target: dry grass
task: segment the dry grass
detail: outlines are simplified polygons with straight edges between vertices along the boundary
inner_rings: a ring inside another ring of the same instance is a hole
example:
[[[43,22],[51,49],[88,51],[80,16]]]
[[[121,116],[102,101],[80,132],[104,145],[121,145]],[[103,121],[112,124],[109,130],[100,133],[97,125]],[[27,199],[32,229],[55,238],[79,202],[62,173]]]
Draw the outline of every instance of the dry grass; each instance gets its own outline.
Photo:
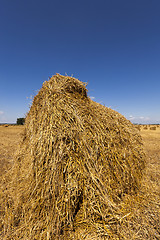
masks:
[[[0,128],[0,177],[3,173],[4,176],[5,171],[9,169],[12,166],[14,154],[20,141],[21,137],[21,133],[23,132],[24,128],[23,126],[8,126],[6,129],[6,125],[1,125]]]
[[[143,151],[141,144],[141,139],[135,127],[121,115],[90,100],[87,96],[85,85],[75,79],[58,75],[47,82],[45,82],[42,89],[35,98],[30,111],[27,117],[25,130],[21,146],[15,158],[13,168],[2,176],[1,207],[1,235],[3,239],[127,239],[156,239],[159,233],[157,220],[159,207],[158,203],[159,199],[157,192],[150,188],[150,178],[147,168],[141,184],[142,170],[144,168]],[[153,216],[150,221],[151,212]]]

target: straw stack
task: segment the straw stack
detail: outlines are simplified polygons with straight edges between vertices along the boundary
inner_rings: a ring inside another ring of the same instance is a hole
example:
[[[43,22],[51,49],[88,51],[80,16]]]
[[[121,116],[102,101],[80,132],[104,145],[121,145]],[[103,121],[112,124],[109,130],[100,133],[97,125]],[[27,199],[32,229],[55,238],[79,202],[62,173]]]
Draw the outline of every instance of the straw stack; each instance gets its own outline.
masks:
[[[70,239],[70,233],[77,227],[98,229],[98,225],[104,226],[104,229],[115,221],[119,215],[118,205],[123,199],[123,195],[131,195],[138,191],[144,165],[144,157],[141,139],[136,128],[120,114],[91,100],[87,95],[86,84],[74,78],[57,74],[43,84],[42,88],[34,99],[30,110],[26,118],[24,137],[19,150],[15,159],[15,164],[6,181],[7,188],[3,192],[3,210],[1,227],[6,238],[11,239]]]
[[[156,130],[156,126],[152,126],[151,128],[150,126],[150,130]]]

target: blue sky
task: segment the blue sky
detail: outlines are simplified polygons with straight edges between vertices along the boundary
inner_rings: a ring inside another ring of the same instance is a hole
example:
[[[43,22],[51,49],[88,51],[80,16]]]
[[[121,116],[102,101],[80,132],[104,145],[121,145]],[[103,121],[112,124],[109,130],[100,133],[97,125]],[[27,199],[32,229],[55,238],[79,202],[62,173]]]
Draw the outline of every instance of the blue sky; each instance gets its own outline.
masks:
[[[18,117],[24,117],[29,108],[30,101],[30,97],[35,95],[37,91],[41,88],[43,82],[56,73],[71,75],[83,81],[88,83],[89,96],[93,97],[95,101],[99,102],[119,112],[133,122],[144,123],[160,123],[160,13],[160,0],[95,0],[42,0],[0,0],[0,123],[5,122],[10,123],[15,122]]]

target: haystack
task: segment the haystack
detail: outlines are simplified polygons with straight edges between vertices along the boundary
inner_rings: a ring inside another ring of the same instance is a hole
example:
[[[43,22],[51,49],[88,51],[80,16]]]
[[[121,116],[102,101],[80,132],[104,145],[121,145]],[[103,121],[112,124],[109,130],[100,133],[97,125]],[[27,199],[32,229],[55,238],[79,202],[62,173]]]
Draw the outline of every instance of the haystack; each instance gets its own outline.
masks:
[[[156,130],[156,126],[152,126],[151,128],[150,126],[150,130]]]
[[[144,166],[144,157],[141,139],[136,128],[120,114],[91,100],[87,95],[86,84],[72,77],[64,76],[57,74],[43,84],[42,88],[34,99],[31,107],[26,119],[24,136],[19,150],[16,156],[14,166],[7,181],[8,187],[3,193],[5,197],[2,221],[3,234],[14,239],[70,239],[70,233],[77,227],[89,228],[89,226],[95,229],[100,225],[106,229],[120,216],[118,205],[122,201],[124,195],[132,195],[138,190]],[[110,232],[107,230],[106,234]]]

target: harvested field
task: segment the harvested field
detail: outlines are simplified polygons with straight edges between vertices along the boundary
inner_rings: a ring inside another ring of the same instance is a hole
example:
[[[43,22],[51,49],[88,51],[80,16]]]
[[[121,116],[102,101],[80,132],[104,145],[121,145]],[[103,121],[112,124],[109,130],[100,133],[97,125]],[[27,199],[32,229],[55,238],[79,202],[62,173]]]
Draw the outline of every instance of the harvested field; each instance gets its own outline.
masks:
[[[119,231],[122,237],[115,236],[109,239],[144,239],[144,240],[153,239],[157,240],[160,239],[160,228],[159,230],[160,222],[160,183],[160,127],[156,131],[144,130],[142,129],[140,133],[142,137],[145,149],[146,155],[146,169],[145,174],[143,178],[143,183],[141,189],[141,193],[142,207],[138,204],[134,205],[134,201],[130,202],[130,206],[131,214],[126,217],[125,221],[121,220],[121,224],[117,227],[117,236]],[[7,128],[0,125],[0,166],[1,180],[6,170],[12,167],[13,155],[16,150],[18,145],[22,138],[22,133],[24,129],[24,126],[10,126]],[[79,239],[100,239],[94,233],[87,236],[87,233],[83,232],[83,229],[78,229],[76,234]]]
[[[6,127],[6,125],[2,125],[0,127],[0,176],[5,173],[5,171],[9,169],[12,165],[13,161],[13,156],[16,150],[22,136],[21,133],[23,132],[24,128],[23,126],[11,126],[7,125],[9,127]]]
[[[160,189],[160,127],[156,131],[144,130],[142,129],[140,133],[143,139],[146,155],[146,169],[145,174],[143,178],[143,184],[141,188],[142,206],[139,206],[139,204],[134,205],[134,201],[130,203],[131,214],[126,217],[125,221],[121,220],[121,224],[117,229],[117,235],[119,231],[121,233],[121,237],[115,236],[109,239],[145,239],[143,240],[153,239],[157,240],[160,239],[160,228],[159,230],[160,222],[160,195],[159,197]],[[22,138],[22,133],[24,129],[24,126],[10,126],[7,128],[0,125],[0,166],[1,180],[6,170],[12,167],[13,155],[16,150],[18,145]],[[87,236],[87,233],[83,232],[83,229],[78,229],[76,235],[79,236],[80,235],[79,239],[100,239],[94,233]]]

